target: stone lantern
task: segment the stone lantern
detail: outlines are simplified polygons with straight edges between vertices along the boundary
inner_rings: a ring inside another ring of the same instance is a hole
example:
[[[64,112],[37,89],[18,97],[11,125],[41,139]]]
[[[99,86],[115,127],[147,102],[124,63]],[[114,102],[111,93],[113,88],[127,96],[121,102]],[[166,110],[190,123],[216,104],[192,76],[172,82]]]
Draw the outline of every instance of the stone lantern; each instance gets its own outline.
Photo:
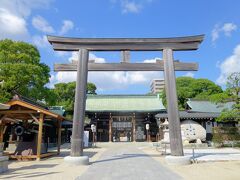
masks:
[[[168,128],[169,123],[167,119],[165,119],[165,120],[161,125],[163,128],[163,138],[162,142],[166,143],[170,143],[169,132],[169,126]]]

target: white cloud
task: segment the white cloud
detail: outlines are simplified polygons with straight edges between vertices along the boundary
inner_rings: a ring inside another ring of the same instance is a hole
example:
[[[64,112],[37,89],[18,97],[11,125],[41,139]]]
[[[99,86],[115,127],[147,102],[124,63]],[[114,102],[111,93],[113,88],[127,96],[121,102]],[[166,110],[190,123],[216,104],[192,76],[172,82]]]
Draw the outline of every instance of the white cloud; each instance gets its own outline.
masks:
[[[48,8],[50,4],[53,0],[1,0],[0,8],[1,6],[1,8],[9,10],[11,13],[23,18],[29,17],[28,16],[32,13],[30,12],[34,9],[44,8]]]
[[[53,0],[1,0],[0,5],[0,39],[10,38],[16,40],[26,40],[29,38],[29,34],[27,26],[27,19],[30,15],[33,9],[46,8],[47,8],[52,1]]]
[[[226,36],[231,36],[231,34],[232,32],[237,30],[237,25],[236,25],[232,23],[225,23],[222,28],[222,30]]]
[[[224,35],[230,37],[232,33],[232,32],[237,30],[237,25],[233,23],[226,23],[221,26],[218,24],[215,25],[211,33],[212,39],[213,44],[220,36],[221,33],[224,33]]]
[[[189,77],[193,78],[194,77],[194,73],[190,72],[188,72],[184,75],[182,76]]]
[[[1,39],[9,38],[17,40],[22,40],[28,37],[29,33],[28,32],[26,23],[25,19],[17,16],[6,9],[0,8],[0,39]]]
[[[54,54],[58,57],[65,57],[69,55],[71,53],[67,51],[54,51]]]
[[[37,47],[42,48],[44,48],[49,47],[50,49],[50,45],[48,41],[46,36],[45,35],[41,36],[37,35],[35,36],[33,36],[32,39],[33,45],[34,43]]]
[[[117,5],[121,8],[121,12],[124,14],[129,13],[137,13],[141,12],[141,11],[145,6],[145,5],[153,2],[153,0],[110,0],[110,2],[113,6]]]
[[[133,1],[123,0],[122,2],[121,0],[122,13],[139,13],[142,8],[142,5]]]
[[[95,54],[91,53],[89,53],[89,60],[94,60],[95,63],[104,63],[107,61],[103,58],[97,57]],[[70,57],[68,58],[69,62],[76,61],[78,60],[78,52],[72,52]]]
[[[155,62],[161,60],[162,59],[157,57],[153,59],[147,59],[142,62],[146,63],[157,63]]]
[[[33,17],[32,21],[32,25],[38,30],[44,33],[53,33],[55,32],[52,26],[48,25],[50,24],[42,17],[40,16],[36,16],[34,17]]]
[[[219,34],[220,30],[219,25],[215,25],[214,29],[213,29],[211,34],[212,38],[212,42],[214,42],[219,38]]]
[[[232,55],[228,57],[221,63],[217,66],[219,67],[221,72],[219,77],[218,78],[216,82],[221,85],[227,84],[226,83],[227,78],[231,73],[236,72],[240,72],[240,44],[236,46]]]
[[[161,72],[138,72],[140,71],[132,72],[123,72],[116,71],[114,72],[89,72],[88,79],[88,81],[95,83],[97,87],[100,91],[116,89],[123,89],[127,88],[131,85],[137,84],[138,85],[145,85],[148,87],[151,80],[154,79],[163,78],[163,73]],[[51,78],[50,86],[53,87],[53,83],[54,84],[62,82],[71,82],[76,80],[76,72],[57,72],[56,75]],[[95,56],[94,54],[90,54],[89,59],[94,59],[96,63],[105,63],[106,61],[104,58],[100,58]],[[144,62],[142,63],[150,63],[157,62],[155,61],[160,58],[154,58],[156,59],[142,61]],[[77,53],[73,53],[69,60],[72,61],[72,60],[77,58]]]
[[[59,35],[63,35],[67,33],[69,30],[73,29],[74,25],[74,23],[70,20],[65,20],[64,19],[63,24],[60,31],[59,30]]]
[[[35,28],[40,31],[44,33],[51,33],[55,32],[54,28],[50,25],[49,24],[45,19],[40,16],[36,16],[32,19],[32,23]],[[49,43],[46,36],[44,35],[42,36],[36,35],[32,37],[32,42],[36,45],[41,48],[50,48]],[[62,26],[60,31],[57,33],[60,35],[62,35],[66,33],[71,29],[75,26],[74,25],[72,21],[68,20],[64,20],[63,22],[63,26]],[[60,51],[56,51],[55,54],[56,55],[59,57],[64,57],[70,54],[68,52]],[[75,53],[72,53],[72,55],[75,55]],[[74,58],[77,59],[77,57]]]
[[[150,82],[152,79],[156,79],[163,78],[163,74],[160,72],[137,72],[139,71],[133,72],[119,72],[115,71],[117,72],[89,72],[88,79],[89,82],[91,82],[95,83],[99,90],[103,91],[106,90],[119,89],[123,89],[127,88],[131,85],[137,84],[138,85],[144,85],[148,86]],[[54,84],[64,82],[71,82],[76,80],[76,72],[59,72],[54,76],[52,76],[50,80],[51,88]]]

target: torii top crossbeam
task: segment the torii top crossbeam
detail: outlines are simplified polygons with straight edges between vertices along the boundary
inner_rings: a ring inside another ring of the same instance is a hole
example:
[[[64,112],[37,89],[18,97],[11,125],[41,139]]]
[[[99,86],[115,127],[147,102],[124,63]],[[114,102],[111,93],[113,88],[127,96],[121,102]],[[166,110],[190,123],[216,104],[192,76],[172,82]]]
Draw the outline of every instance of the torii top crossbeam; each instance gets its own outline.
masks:
[[[160,51],[167,48],[177,51],[184,50],[197,50],[200,43],[203,41],[204,35],[199,35],[195,36],[178,37],[172,38],[75,38],[65,37],[51,36],[47,36],[48,40],[52,45],[54,50],[65,51],[77,51],[80,49],[86,49],[92,51],[122,51],[126,50],[135,51]]]

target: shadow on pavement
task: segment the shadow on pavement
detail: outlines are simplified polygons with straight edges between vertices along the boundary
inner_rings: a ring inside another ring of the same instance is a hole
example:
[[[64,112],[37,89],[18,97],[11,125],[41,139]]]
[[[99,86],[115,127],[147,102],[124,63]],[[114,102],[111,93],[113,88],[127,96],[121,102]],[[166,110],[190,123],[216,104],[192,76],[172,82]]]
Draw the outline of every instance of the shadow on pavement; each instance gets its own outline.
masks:
[[[91,162],[91,164],[100,163],[111,161],[126,159],[131,158],[147,157],[158,157],[162,155],[143,154],[121,154],[123,155],[118,155],[112,156],[113,158],[106,159],[94,161],[95,162]]]

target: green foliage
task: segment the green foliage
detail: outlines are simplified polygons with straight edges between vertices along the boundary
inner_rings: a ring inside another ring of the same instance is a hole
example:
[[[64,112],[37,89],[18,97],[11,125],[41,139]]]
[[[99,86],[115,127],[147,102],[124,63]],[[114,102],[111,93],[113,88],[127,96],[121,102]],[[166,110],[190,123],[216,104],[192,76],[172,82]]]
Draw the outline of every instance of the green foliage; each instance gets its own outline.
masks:
[[[216,120],[220,122],[223,122],[235,120],[236,121],[240,121],[240,73],[238,72],[234,72],[236,73],[232,73],[228,78],[227,83],[227,87],[226,94],[227,92],[228,96],[220,96],[220,98],[216,99],[217,101],[221,102],[221,101],[225,102],[230,100],[234,102],[235,103],[232,107],[232,109],[224,109],[221,114]]]
[[[45,98],[48,91],[48,89],[44,87],[49,81],[50,73],[49,75],[50,70],[48,66],[44,63],[40,63],[40,56],[39,52],[36,47],[30,44],[23,42],[18,42],[6,39],[0,41],[0,80],[1,84],[0,89],[0,102],[3,102],[9,100],[14,92],[18,92],[22,95],[30,97],[36,100],[38,99],[41,100]]]
[[[232,120],[239,121],[240,121],[240,111],[238,109],[234,108],[233,109],[229,109],[231,110],[227,109],[223,110],[220,115],[216,120],[216,121],[221,122],[234,121]]]
[[[223,146],[225,141],[239,141],[240,139],[240,132],[238,128],[236,127],[214,127],[213,130],[213,136],[212,140],[213,142],[218,144],[221,148]]]
[[[209,95],[209,99],[211,102],[220,103],[218,102],[223,103],[224,103],[232,99],[231,95],[226,91],[224,91],[224,92],[216,94],[214,94],[210,96]]]
[[[74,108],[74,102],[75,94],[76,82],[71,82],[67,83],[61,83],[55,84],[54,89],[51,89],[50,94],[51,92],[51,97],[49,100],[48,104],[53,105],[62,106],[65,108],[67,116],[70,118],[72,117]],[[87,93],[90,94],[96,94],[96,88],[95,84],[89,82],[87,85]]]
[[[221,87],[217,85],[213,82],[207,79],[196,79],[189,77],[178,77],[176,80],[177,92],[178,100],[178,104],[180,109],[184,109],[185,107],[186,102],[188,98],[205,99],[209,99],[210,96],[214,94],[221,93],[222,93],[222,91]],[[165,91],[164,91],[161,97],[163,98],[163,103],[166,104],[166,95]]]
[[[90,94],[96,94],[96,89],[97,89],[95,84],[94,84],[90,82],[88,82],[87,85],[87,93]]]
[[[232,73],[228,78],[227,83],[228,90],[232,96],[236,104],[240,104],[240,72],[236,72]]]

